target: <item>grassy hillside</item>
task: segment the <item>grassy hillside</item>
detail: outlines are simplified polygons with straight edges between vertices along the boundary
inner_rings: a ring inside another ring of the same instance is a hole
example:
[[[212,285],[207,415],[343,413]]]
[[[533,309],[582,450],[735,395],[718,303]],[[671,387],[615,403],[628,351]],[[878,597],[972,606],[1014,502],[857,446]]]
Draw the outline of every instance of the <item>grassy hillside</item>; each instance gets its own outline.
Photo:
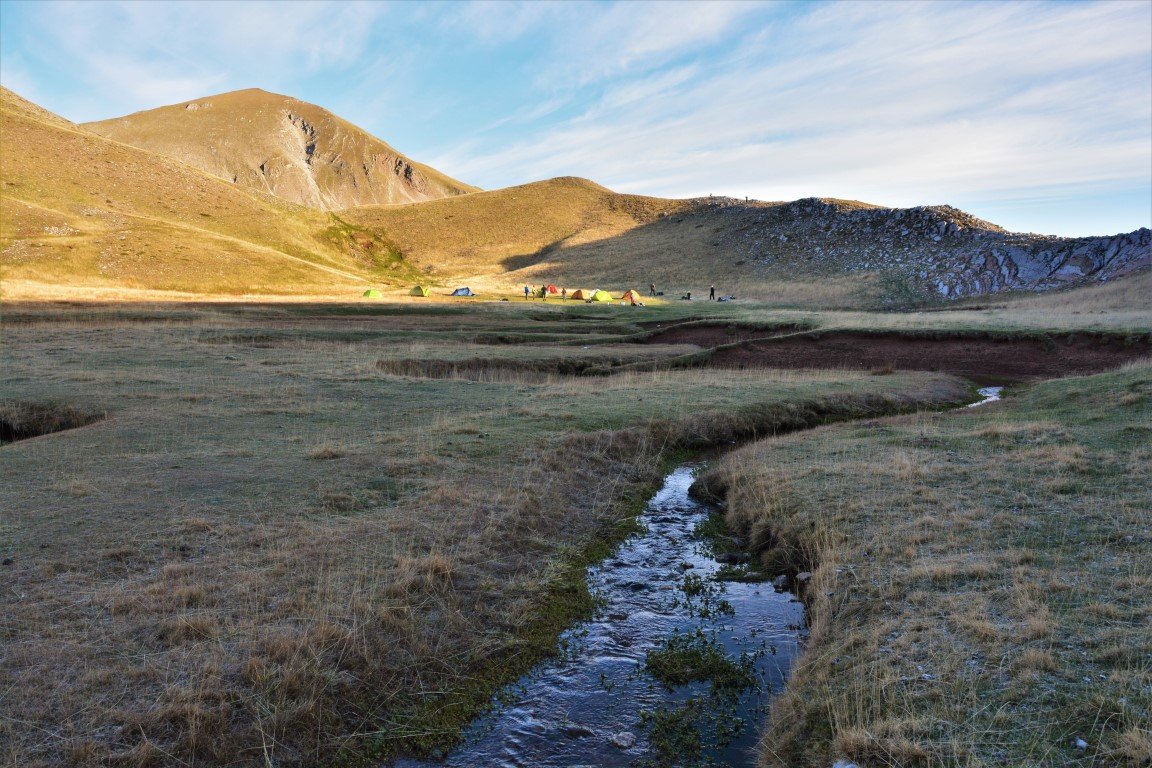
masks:
[[[6,296],[38,284],[125,289],[149,289],[203,293],[284,293],[352,291],[366,283],[410,278],[409,271],[385,242],[328,214],[311,211],[264,194],[252,194],[181,163],[92,134],[4,90],[0,90],[0,259]]]
[[[534,274],[529,268],[548,262],[549,254],[567,254],[574,246],[613,238],[652,221],[661,215],[687,208],[688,202],[618,194],[587,180],[567,177],[410,206],[378,206],[358,208],[343,213],[350,221],[384,230],[413,262],[446,276],[471,276],[509,273]],[[521,274],[508,274],[504,282],[513,285]]]
[[[128,116],[84,124],[84,128],[118,141],[166,155],[246,188],[263,191],[302,205],[327,211],[358,205],[405,203],[467,193],[476,189],[410,159],[358,127],[313,104],[256,89],[246,89],[136,113]]]

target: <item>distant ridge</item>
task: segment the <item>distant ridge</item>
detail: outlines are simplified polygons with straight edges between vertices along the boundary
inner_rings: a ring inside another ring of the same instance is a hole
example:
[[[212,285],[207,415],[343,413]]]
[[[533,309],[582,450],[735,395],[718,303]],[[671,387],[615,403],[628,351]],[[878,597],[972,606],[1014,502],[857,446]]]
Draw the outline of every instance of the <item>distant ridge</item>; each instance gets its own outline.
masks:
[[[421,202],[477,191],[475,187],[461,183],[428,166],[412,160],[383,141],[321,107],[286,96],[248,88],[82,125],[87,129],[114,140],[166,155],[246,188],[259,190],[305,206],[323,210],[337,210],[359,205]]]
[[[1152,232],[1146,228],[1112,236],[1069,238],[1011,232],[948,205],[899,209],[846,200],[811,198],[788,202],[760,202],[721,197],[675,200],[618,194],[587,180],[567,177],[413,206],[356,208],[342,215],[394,242],[413,264],[446,276],[505,275],[506,281],[531,282],[538,277],[580,284],[654,282],[684,287],[715,282],[745,290],[758,284],[819,283],[840,285],[835,301],[866,294],[879,304],[922,299],[951,299],[1010,290],[1040,291],[1088,282],[1104,282],[1152,267]]]

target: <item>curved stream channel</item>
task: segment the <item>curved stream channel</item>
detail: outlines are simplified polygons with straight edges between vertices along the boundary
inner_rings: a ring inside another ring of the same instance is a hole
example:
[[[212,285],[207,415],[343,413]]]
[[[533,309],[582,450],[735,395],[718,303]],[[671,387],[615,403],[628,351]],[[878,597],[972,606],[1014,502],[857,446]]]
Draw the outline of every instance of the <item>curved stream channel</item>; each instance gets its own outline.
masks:
[[[687,496],[698,465],[690,462],[673,470],[640,516],[644,531],[627,539],[613,556],[587,570],[588,586],[601,602],[596,617],[562,634],[560,657],[542,663],[501,694],[492,712],[471,724],[459,746],[441,761],[400,759],[395,768],[429,768],[433,766],[515,768],[753,766],[753,749],[772,694],[783,685],[805,636],[803,606],[793,593],[776,591],[771,583],[734,581],[715,577],[742,573],[742,567],[716,560],[711,543],[699,534],[715,509]],[[979,389],[981,399],[968,407],[998,401],[1002,387]]]
[[[442,762],[402,760],[395,765],[410,768],[441,765],[551,768],[565,766],[753,765],[752,749],[772,692],[782,686],[804,634],[802,605],[791,593],[777,593],[770,584],[714,580],[723,565],[711,555],[711,546],[697,535],[697,527],[708,520],[712,508],[687,496],[697,465],[688,463],[669,473],[661,490],[649,501],[640,519],[646,530],[626,540],[615,554],[588,571],[588,585],[601,602],[597,616],[562,635],[562,655],[533,669],[500,698],[509,702],[471,725],[462,744]]]

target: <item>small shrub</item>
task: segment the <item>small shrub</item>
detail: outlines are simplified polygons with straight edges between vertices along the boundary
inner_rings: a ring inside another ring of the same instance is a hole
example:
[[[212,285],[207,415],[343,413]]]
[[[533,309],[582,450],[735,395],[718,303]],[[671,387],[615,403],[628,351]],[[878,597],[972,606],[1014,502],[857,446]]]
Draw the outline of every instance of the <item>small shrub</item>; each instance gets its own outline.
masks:
[[[324,443],[308,453],[308,458],[312,460],[331,460],[340,458],[346,455],[346,451],[343,447],[329,443]]]

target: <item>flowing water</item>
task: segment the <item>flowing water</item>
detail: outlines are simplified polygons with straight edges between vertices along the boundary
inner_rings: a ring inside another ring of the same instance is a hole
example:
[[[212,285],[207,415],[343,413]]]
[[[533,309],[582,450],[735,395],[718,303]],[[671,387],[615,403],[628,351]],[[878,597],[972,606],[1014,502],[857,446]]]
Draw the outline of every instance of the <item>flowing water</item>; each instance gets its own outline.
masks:
[[[695,467],[687,464],[671,472],[640,518],[647,530],[626,540],[615,555],[588,570],[588,586],[603,602],[595,618],[563,634],[561,657],[539,665],[499,698],[507,702],[473,724],[465,734],[462,744],[442,761],[400,760],[402,768],[440,766],[552,768],[582,766],[657,766],[754,765],[752,751],[771,695],[781,688],[804,635],[802,606],[792,593],[777,593],[770,584],[714,580],[723,566],[712,557],[712,548],[696,535],[697,526],[709,519],[711,508],[688,497]],[[647,662],[683,658],[683,654],[716,662],[719,672],[708,679],[667,686],[652,675]]]
[[[1000,401],[1004,387],[1003,386],[991,387],[981,388],[977,390],[982,399],[976,402],[971,403],[964,407],[971,408],[981,406],[993,402]]]

